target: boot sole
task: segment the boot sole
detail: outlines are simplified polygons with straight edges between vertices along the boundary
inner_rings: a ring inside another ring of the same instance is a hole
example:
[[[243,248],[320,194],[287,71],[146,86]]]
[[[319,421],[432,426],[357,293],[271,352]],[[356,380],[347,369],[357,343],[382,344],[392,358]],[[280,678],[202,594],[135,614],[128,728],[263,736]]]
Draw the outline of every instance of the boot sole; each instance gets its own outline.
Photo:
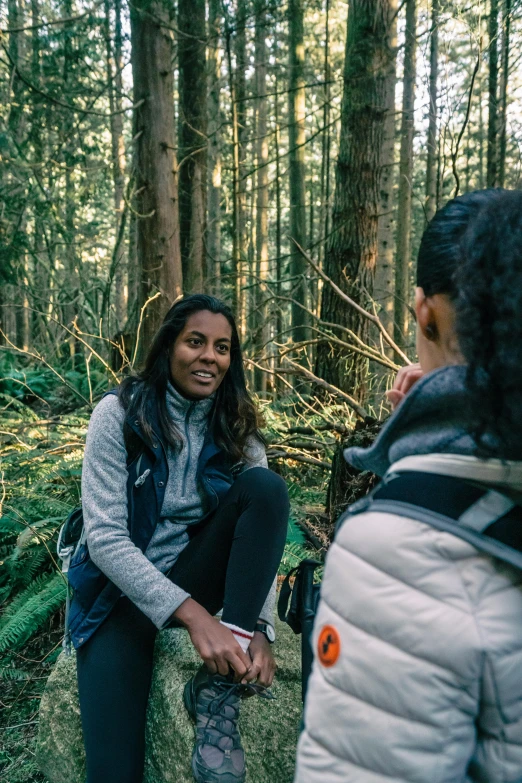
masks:
[[[217,776],[212,772],[204,774],[198,768],[193,756],[191,767],[192,766],[193,775],[197,783],[245,783],[246,779],[246,774],[240,778],[236,776],[225,775],[221,776]]]

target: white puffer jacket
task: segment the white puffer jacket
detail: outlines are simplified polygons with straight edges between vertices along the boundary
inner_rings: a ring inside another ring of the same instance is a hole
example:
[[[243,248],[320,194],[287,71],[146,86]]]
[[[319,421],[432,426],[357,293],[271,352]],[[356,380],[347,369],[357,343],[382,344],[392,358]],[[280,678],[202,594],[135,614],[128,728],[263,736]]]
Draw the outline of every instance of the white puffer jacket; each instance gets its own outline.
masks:
[[[482,554],[461,539],[411,519],[385,513],[362,513],[343,525],[329,551],[314,635],[314,651],[324,626],[333,626],[341,643],[335,664],[326,667],[316,658],[308,689],[304,730],[299,743],[295,782],[302,783],[509,783],[522,782],[522,572]],[[423,470],[467,477],[518,493],[522,492],[522,463],[503,464],[496,460],[480,461],[471,456],[431,455],[408,457],[393,465],[392,470]]]

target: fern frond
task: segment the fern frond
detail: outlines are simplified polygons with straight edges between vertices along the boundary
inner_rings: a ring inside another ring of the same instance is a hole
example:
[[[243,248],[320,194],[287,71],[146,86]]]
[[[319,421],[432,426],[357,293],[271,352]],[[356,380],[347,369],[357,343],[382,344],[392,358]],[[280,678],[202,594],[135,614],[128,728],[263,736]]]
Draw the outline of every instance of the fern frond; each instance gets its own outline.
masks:
[[[17,614],[21,607],[32,598],[40,593],[50,582],[55,575],[51,573],[45,573],[37,577],[23,590],[14,597],[4,609],[0,618],[0,631],[5,627],[10,618]]]
[[[52,538],[64,520],[63,516],[45,518],[31,523],[30,527],[25,528],[22,533],[18,536],[17,545],[21,550],[28,549],[32,547],[39,546],[44,542]]]
[[[66,597],[66,586],[61,574],[53,574],[40,591],[33,595],[20,605],[17,611],[7,619],[0,629],[0,653],[11,650],[27,641],[64,602]]]
[[[8,667],[4,667],[0,666],[0,680],[9,681],[21,681],[29,679],[30,675],[26,672],[22,670],[14,668]]]

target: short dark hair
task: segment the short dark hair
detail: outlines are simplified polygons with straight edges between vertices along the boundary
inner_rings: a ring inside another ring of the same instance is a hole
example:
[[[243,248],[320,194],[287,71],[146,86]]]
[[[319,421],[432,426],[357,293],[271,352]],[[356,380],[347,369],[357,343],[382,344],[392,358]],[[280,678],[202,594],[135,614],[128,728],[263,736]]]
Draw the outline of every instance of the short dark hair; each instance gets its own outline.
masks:
[[[197,312],[204,311],[223,315],[231,326],[230,366],[217,390],[211,417],[211,425],[216,443],[233,458],[240,459],[244,456],[244,450],[247,438],[254,433],[262,440],[259,431],[260,419],[253,401],[247,389],[240,343],[236,322],[231,308],[216,297],[203,294],[192,294],[177,301],[167,313],[148,350],[142,370],[123,381],[119,388],[119,395],[125,409],[139,420],[142,430],[147,438],[152,442],[152,432],[147,413],[150,405],[156,400],[161,433],[166,441],[179,448],[182,442],[179,432],[168,415],[166,401],[167,385],[170,379],[170,349],[184,328],[189,317]]]
[[[522,192],[500,189],[488,189],[467,194],[452,200],[434,216],[422,239],[418,259],[417,282],[426,295],[447,294],[453,299],[456,312],[456,330],[460,349],[468,367],[467,382],[473,419],[471,429],[480,453],[510,459],[522,459]]]

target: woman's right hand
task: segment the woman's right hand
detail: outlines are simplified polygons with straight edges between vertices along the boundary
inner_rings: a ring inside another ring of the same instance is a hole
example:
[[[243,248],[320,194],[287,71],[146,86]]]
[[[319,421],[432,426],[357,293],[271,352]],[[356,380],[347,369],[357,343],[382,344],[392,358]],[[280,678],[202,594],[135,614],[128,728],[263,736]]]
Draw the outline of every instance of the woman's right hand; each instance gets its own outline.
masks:
[[[392,389],[386,392],[386,397],[394,410],[406,395],[411,388],[423,375],[423,371],[420,364],[411,364],[403,367],[399,370],[395,379]]]
[[[188,630],[192,643],[210,672],[227,676],[231,667],[234,671],[237,680],[243,678],[251,668],[252,662],[248,654],[244,653],[230,630],[213,617],[198,603],[193,598],[187,598],[173,614],[174,618]]]

